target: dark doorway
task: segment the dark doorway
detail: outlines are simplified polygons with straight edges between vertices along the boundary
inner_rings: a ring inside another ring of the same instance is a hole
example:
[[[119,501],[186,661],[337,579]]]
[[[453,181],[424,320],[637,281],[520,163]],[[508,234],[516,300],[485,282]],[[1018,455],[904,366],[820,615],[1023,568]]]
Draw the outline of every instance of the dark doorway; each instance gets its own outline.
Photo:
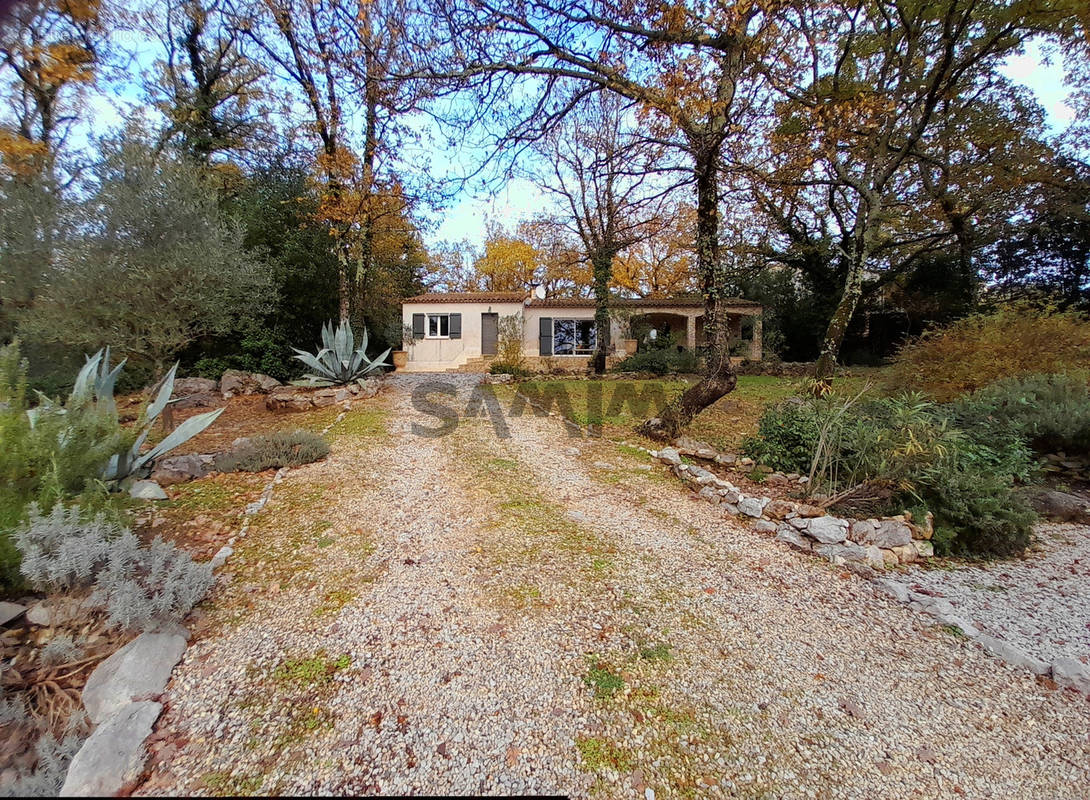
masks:
[[[482,338],[481,351],[482,355],[489,356],[497,354],[498,338],[498,313],[482,313]]]

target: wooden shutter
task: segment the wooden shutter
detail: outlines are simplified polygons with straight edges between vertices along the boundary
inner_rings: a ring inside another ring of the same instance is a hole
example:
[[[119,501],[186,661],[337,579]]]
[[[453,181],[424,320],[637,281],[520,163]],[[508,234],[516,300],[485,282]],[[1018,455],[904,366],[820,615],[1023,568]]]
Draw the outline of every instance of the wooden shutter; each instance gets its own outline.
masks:
[[[461,339],[461,321],[462,315],[459,313],[453,313],[449,315],[449,337],[452,339]]]
[[[553,318],[543,317],[539,321],[539,356],[553,356]]]
[[[414,313],[412,316],[412,335],[414,339],[423,339],[425,336],[425,314],[421,313]]]

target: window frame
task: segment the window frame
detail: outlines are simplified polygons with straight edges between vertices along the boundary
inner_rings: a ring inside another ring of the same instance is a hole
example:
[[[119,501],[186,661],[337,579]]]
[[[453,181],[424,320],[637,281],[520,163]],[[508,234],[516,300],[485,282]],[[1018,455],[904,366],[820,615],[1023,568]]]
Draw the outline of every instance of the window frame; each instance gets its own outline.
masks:
[[[425,339],[436,340],[450,339],[449,330],[451,313],[447,312],[426,312],[425,323]],[[439,332],[434,335],[430,333],[431,329],[431,322],[434,317],[437,321],[436,328]],[[445,320],[447,330],[446,334],[442,334],[442,320]]]
[[[552,330],[553,356],[560,357],[587,357],[594,354],[597,344],[596,339],[597,331],[594,318],[564,317],[554,317],[552,321]],[[557,337],[557,323],[567,323],[571,322],[573,326],[572,345],[572,353],[557,353],[556,349]],[[589,349],[584,352],[579,352],[578,341],[578,328],[580,322],[589,324],[591,343]]]

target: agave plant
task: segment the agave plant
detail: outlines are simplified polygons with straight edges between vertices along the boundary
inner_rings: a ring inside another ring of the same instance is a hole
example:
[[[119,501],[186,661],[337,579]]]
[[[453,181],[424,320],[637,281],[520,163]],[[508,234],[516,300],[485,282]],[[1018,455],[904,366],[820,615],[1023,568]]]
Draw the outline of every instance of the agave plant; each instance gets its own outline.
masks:
[[[147,469],[159,457],[201,432],[215,421],[224,409],[196,415],[184,421],[161,441],[145,452],[141,452],[155,422],[165,408],[172,394],[174,380],[178,364],[174,364],[161,382],[155,398],[144,410],[140,421],[142,427],[131,447],[113,454],[102,468],[100,476],[105,481],[118,481]],[[78,374],[72,391],[64,407],[59,407],[47,397],[39,393],[39,406],[26,412],[33,428],[44,414],[69,415],[86,411],[116,417],[114,386],[125,361],[110,369],[109,347],[89,356]],[[62,445],[68,436],[66,429],[62,429],[59,435]]]
[[[373,371],[388,365],[384,360],[390,352],[389,348],[374,360],[368,359],[365,353],[369,336],[365,327],[359,348],[354,347],[353,333],[347,321],[343,320],[335,331],[330,322],[322,327],[322,347],[315,355],[295,348],[295,357],[313,371],[304,375],[307,385],[320,386],[342,385],[355,381],[360,381]]]

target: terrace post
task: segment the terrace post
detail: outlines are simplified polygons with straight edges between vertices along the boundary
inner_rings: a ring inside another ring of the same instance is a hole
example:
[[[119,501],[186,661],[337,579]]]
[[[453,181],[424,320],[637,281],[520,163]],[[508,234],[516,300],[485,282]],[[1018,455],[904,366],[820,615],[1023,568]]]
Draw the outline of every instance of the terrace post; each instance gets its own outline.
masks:
[[[696,346],[696,316],[690,313],[686,318],[686,348],[689,350],[695,350]]]
[[[753,321],[752,336],[750,343],[748,356],[750,361],[761,361],[763,357],[763,315],[756,315]]]

